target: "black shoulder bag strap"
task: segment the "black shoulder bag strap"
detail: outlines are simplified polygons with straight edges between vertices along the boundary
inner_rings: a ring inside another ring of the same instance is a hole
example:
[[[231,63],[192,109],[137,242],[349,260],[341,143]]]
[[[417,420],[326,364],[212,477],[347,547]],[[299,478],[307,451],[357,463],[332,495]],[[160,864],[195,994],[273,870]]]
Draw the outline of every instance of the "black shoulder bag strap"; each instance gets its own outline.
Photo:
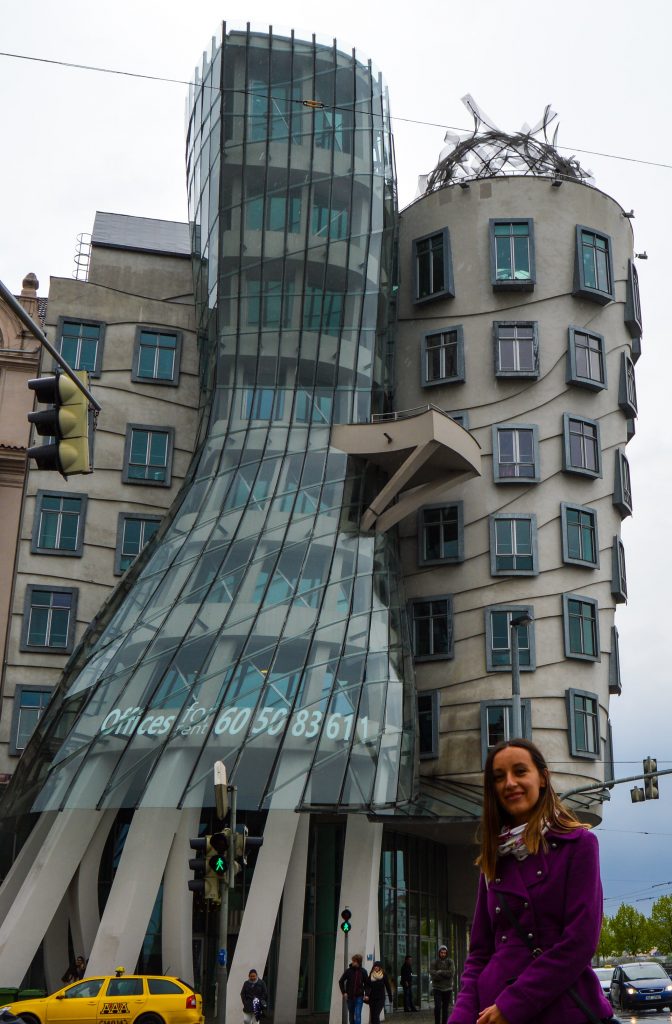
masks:
[[[537,957],[544,951],[533,945],[533,940],[521,925],[514,913],[508,901],[502,892],[495,891],[495,896],[499,905],[518,935],[528,947],[533,958]],[[573,987],[568,987],[567,992],[585,1015],[590,1024],[603,1024],[603,1020],[597,1017],[578,993]]]

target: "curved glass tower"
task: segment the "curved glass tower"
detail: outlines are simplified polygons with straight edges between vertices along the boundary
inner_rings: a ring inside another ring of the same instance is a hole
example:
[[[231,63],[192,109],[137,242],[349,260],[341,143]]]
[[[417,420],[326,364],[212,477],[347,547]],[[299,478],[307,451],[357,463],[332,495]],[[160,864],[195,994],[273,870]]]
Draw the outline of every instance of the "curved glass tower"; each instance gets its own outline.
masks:
[[[201,350],[201,418],[196,450],[184,485],[161,530],[88,630],[13,780],[13,808],[42,811],[74,807],[198,807],[213,803],[212,764],[223,759],[243,809],[391,809],[415,796],[415,712],[412,670],[394,538],[360,532],[360,512],[380,486],[375,472],[330,445],[332,425],[366,421],[384,404],[395,215],[394,174],[386,95],[381,79],[353,54],[288,37],[225,30],[190,98],[187,164]]]

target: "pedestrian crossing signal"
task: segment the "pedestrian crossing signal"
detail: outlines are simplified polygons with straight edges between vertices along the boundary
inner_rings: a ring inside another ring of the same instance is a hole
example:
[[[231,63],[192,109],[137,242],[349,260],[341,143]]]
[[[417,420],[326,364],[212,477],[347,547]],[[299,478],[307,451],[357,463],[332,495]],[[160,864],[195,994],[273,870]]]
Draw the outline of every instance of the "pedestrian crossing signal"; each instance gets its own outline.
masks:
[[[341,912],[342,922],[340,926],[342,931],[346,934],[351,931],[351,918],[352,914],[349,908],[345,907]]]

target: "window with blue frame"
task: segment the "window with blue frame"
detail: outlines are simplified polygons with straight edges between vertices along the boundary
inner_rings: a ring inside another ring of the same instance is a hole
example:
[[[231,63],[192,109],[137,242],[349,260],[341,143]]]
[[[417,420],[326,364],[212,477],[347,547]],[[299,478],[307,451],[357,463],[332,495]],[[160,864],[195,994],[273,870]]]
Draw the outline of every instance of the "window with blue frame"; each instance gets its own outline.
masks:
[[[77,597],[76,588],[29,585],[26,592],[22,631],[21,650],[26,651],[38,649],[55,653],[69,653],[72,649],[74,638],[74,631]]]
[[[36,507],[31,548],[32,553],[48,553],[81,556],[83,543],[84,522],[87,500],[87,496],[82,494],[65,494],[56,492],[38,491],[36,498]]]
[[[497,483],[537,482],[540,478],[538,435],[536,425],[526,425],[507,424],[493,426],[493,479]]]
[[[492,219],[490,223],[491,269],[492,283],[494,290],[533,290],[535,278],[533,223],[531,219],[501,220]]]
[[[490,516],[490,554],[492,575],[534,575],[538,574],[537,535],[536,514],[499,513]]]
[[[463,328],[460,324],[452,327],[426,333],[422,340],[422,386],[439,384],[457,383],[465,381],[464,358],[464,345]]]
[[[494,321],[493,326],[495,361],[495,374],[499,377],[539,377],[539,367],[538,323],[533,322]]]
[[[596,510],[590,507],[561,503],[561,519],[563,562],[570,564],[583,565],[590,568],[599,568],[598,518]]]
[[[604,389],[607,385],[607,374],[604,336],[595,332],[573,326],[568,329],[568,337],[567,382],[594,390]]]
[[[129,425],[127,431],[124,467],[122,478],[125,483],[141,483],[164,486],[169,486],[171,481],[171,470],[174,428],[163,428],[141,425]]]
[[[601,477],[601,454],[599,424],[595,421],[565,413],[563,417],[563,432],[564,442],[563,467],[565,471],[593,477]]]
[[[60,317],[58,322],[59,352],[74,370],[86,370],[93,376],[99,376],[102,363],[103,346],[105,326],[102,322],[64,318]]]
[[[413,241],[413,257],[415,284],[415,301],[419,302],[442,297],[447,298],[454,297],[452,262],[448,229],[444,228],[440,231]]]
[[[597,694],[572,688],[567,691],[567,697],[569,717],[570,747],[573,756],[595,759],[599,756],[600,751],[599,728],[599,704]]]
[[[18,755],[22,753],[48,705],[53,691],[52,687],[36,685],[18,684],[15,689],[14,702],[10,735],[10,755]]]
[[[416,661],[428,660],[453,659],[453,607],[451,595],[442,595],[424,599],[415,599],[411,601],[411,611],[413,646],[414,657]]]
[[[181,347],[181,336],[176,332],[167,332],[156,329],[140,327],[137,332],[134,352],[132,381],[177,384],[179,376],[179,362]]]
[[[129,513],[120,513],[119,518],[115,556],[115,574],[118,575],[126,571],[157,531],[161,521],[161,517]]]
[[[419,565],[462,562],[464,557],[463,522],[463,503],[459,502],[427,506],[420,509],[418,513]]]
[[[563,613],[565,652],[566,657],[595,661],[600,660],[598,606],[596,600],[591,598],[574,594],[563,594]]]
[[[578,297],[587,298],[604,305],[615,299],[611,241],[610,236],[579,224],[576,229],[576,249],[575,274],[573,294]]]
[[[530,605],[491,606],[485,610],[486,654],[486,668],[488,672],[511,670],[511,623],[513,619],[525,614],[532,616],[532,609]],[[536,667],[536,661],[534,637],[534,621],[529,624],[516,626],[518,643],[519,665],[521,671],[533,671]]]

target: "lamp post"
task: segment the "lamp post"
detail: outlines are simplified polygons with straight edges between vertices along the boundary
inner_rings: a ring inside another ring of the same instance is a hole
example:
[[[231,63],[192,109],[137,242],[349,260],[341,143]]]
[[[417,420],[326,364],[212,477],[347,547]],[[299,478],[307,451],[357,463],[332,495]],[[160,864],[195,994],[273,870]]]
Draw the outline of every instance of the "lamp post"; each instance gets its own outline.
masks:
[[[524,612],[510,619],[511,658],[512,674],[512,696],[511,739],[523,737],[522,714],[520,686],[520,666],[518,632],[519,626],[529,626],[533,620],[529,612]]]

